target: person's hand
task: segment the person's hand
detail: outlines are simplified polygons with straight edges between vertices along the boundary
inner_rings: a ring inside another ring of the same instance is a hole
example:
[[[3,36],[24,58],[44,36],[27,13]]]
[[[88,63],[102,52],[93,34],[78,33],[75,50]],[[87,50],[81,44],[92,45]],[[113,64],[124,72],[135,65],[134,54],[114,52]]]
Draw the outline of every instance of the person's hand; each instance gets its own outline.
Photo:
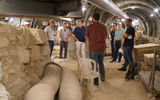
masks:
[[[64,42],[66,42],[66,39],[63,39]]]
[[[77,37],[76,40],[77,41],[78,41]]]

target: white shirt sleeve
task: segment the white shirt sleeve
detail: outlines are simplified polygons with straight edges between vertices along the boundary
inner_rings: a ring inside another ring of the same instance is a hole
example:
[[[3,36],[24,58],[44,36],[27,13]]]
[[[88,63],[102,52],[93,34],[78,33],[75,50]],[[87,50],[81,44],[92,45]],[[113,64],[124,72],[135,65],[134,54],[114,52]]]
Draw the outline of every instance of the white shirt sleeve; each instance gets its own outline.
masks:
[[[48,32],[48,25],[44,30],[44,32]]]
[[[59,32],[62,34],[62,30],[61,28]]]

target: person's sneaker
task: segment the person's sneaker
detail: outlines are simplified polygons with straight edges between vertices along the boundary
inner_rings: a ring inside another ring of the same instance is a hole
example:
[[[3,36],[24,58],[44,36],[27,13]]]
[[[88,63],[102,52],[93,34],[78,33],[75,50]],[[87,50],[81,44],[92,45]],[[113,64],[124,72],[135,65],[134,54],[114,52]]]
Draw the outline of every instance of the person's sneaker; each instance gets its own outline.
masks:
[[[134,78],[133,74],[128,74],[127,72],[125,79],[128,80],[134,80]]]
[[[118,61],[118,63],[121,63],[121,61]]]
[[[128,81],[129,80],[134,80],[134,77],[133,76],[129,76],[127,77],[126,75],[125,79]]]
[[[126,71],[126,69],[122,68],[117,69],[120,71]]]
[[[109,61],[111,62],[109,63],[116,62],[116,60],[111,60],[113,61]]]

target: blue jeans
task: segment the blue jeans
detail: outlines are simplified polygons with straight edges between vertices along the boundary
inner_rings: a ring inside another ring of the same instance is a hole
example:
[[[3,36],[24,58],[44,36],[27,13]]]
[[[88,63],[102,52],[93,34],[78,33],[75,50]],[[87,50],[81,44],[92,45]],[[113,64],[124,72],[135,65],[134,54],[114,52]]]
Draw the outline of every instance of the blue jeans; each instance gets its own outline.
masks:
[[[133,59],[132,50],[133,52],[133,47],[129,46],[127,47],[123,47],[124,51],[124,58],[125,60],[123,68],[126,69],[129,64],[133,64],[134,63]]]
[[[102,80],[105,80],[105,70],[103,60],[105,52],[106,51],[94,52],[90,50],[89,51],[89,57],[95,61],[96,61],[96,67],[98,63],[99,67],[99,70],[101,77]],[[97,67],[96,68],[97,70]]]
[[[54,45],[54,41],[48,40],[49,45],[50,49],[50,58],[51,56],[53,51]]]

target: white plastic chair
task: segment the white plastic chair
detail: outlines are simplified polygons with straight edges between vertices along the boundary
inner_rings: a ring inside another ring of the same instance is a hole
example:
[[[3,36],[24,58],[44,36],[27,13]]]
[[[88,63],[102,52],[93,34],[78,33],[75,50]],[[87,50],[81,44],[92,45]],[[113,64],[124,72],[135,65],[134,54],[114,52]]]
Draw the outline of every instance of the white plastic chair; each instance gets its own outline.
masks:
[[[94,81],[93,82],[94,78],[97,78],[98,76],[99,88],[100,86],[100,78],[99,67],[97,66],[98,71],[97,69],[96,71],[96,62],[94,60],[86,58],[81,58],[77,61],[79,62],[79,66],[82,71],[81,76],[81,80],[80,81],[82,85],[82,80],[85,79],[91,80],[90,81],[91,89],[92,89]],[[92,68],[92,64],[91,64],[92,62],[94,66],[93,67],[93,71]]]

